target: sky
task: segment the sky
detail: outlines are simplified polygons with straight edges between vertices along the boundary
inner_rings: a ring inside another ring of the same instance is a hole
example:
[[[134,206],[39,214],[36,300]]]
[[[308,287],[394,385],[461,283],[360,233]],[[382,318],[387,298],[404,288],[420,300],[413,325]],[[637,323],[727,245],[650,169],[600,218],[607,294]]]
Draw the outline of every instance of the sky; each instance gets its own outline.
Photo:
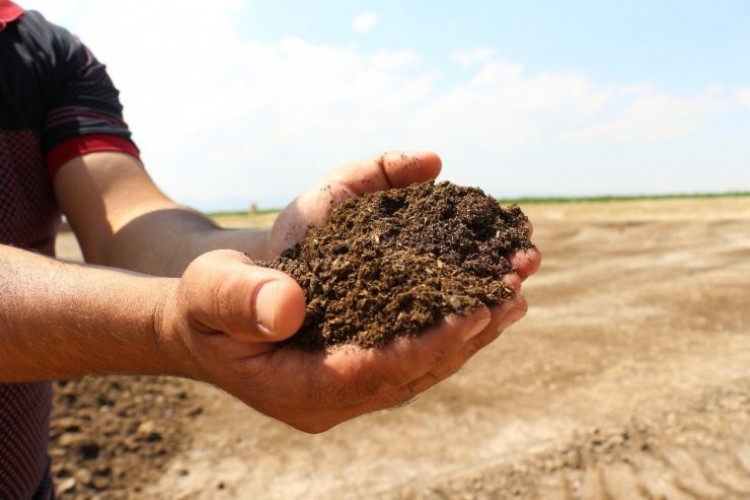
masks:
[[[389,150],[434,151],[444,160],[441,179],[482,188],[487,193],[500,198],[711,193],[750,190],[750,0],[631,0],[624,2],[537,0],[408,1],[176,0],[17,0],[24,8],[37,10],[79,36],[106,66],[120,92],[126,118],[149,173],[174,200],[208,212],[283,207],[317,179],[336,168]]]

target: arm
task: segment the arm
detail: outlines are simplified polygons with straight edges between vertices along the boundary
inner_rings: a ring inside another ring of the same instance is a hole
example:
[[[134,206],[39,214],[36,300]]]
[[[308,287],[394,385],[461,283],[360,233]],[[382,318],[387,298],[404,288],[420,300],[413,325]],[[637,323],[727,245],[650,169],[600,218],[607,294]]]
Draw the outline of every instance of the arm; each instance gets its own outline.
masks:
[[[193,210],[175,203],[163,194],[151,180],[138,159],[127,154],[115,152],[97,152],[74,158],[61,167],[54,180],[55,192],[60,205],[77,237],[85,259],[89,263],[118,267],[160,276],[179,276],[195,257],[212,249],[231,248],[258,254],[265,234],[258,231],[221,229],[208,218]]]
[[[400,339],[383,350],[342,349],[321,353],[307,353],[277,344],[298,330],[305,312],[304,296],[298,285],[285,274],[257,267],[242,252],[268,259],[301,237],[307,225],[325,222],[332,206],[349,196],[435,178],[441,167],[436,155],[387,155],[347,167],[300,196],[280,216],[271,232],[224,231],[199,214],[173,203],[156,188],[133,156],[102,151],[58,157],[62,142],[81,136],[100,134],[129,138],[115,90],[101,65],[76,40],[60,30],[54,30],[49,49],[56,79],[45,79],[52,102],[39,103],[47,114],[41,143],[54,171],[54,191],[80,242],[88,262],[177,278],[160,278],[101,268],[63,263],[0,245],[0,381],[19,381],[104,373],[163,373],[193,378],[215,384],[261,412],[308,432],[319,432],[358,415],[404,403],[454,372],[474,354],[525,313],[526,304],[522,297],[491,310],[481,307],[465,318],[448,318],[418,338]],[[538,254],[531,252],[525,265],[517,265],[516,284],[538,266]]]
[[[269,260],[302,239],[308,226],[325,224],[333,207],[352,196],[433,179],[440,173],[440,159],[432,153],[415,154],[389,153],[345,167],[320,181],[292,202],[280,215],[271,231],[233,230],[220,228],[203,215],[173,202],[155,186],[137,159],[126,154],[111,152],[99,152],[77,157],[64,164],[54,179],[56,196],[78,239],[87,262],[130,269],[154,275],[179,276],[190,262],[201,254],[214,249],[232,249],[247,253],[257,259]]]
[[[169,280],[149,277],[102,268],[67,263],[16,248],[0,245],[0,326],[0,382],[16,382],[70,377],[96,373],[164,373],[169,371],[154,334],[154,298],[166,292]]]
[[[170,280],[118,274],[116,280],[93,289],[88,299],[71,302],[80,292],[49,311],[52,315],[74,310],[80,321],[93,323],[83,331],[111,331],[92,348],[91,337],[61,330],[56,341],[65,346],[57,350],[81,357],[103,350],[100,366],[84,359],[76,373],[100,373],[116,371],[131,373],[169,373],[213,383],[261,412],[307,432],[321,432],[355,416],[404,403],[457,371],[465,362],[526,313],[526,302],[522,296],[492,309],[481,307],[468,316],[449,318],[417,338],[400,339],[382,350],[368,350],[352,347],[314,354],[276,344],[294,333],[301,324],[305,307],[302,290],[286,275],[252,265],[251,259],[236,251],[224,250],[205,253],[188,264],[180,279]],[[124,178],[136,180],[117,186],[108,185],[122,167],[110,166],[99,172],[86,173],[100,166],[70,163],[57,175],[76,174],[56,180],[56,188],[65,200],[62,204],[81,232],[88,253],[104,263],[123,258],[126,266],[139,267],[143,261],[159,266],[158,260],[141,254],[167,249],[166,262],[185,261],[214,244],[240,245],[252,242],[249,251],[273,253],[299,237],[308,225],[325,222],[333,204],[366,191],[402,185],[435,177],[440,169],[439,159],[433,154],[410,156],[393,154],[350,165],[315,185],[283,211],[271,232],[262,234],[220,230],[193,212],[179,208],[149,186],[140,173],[129,172]],[[513,258],[518,273],[507,278],[515,288],[538,268],[540,257],[535,250]],[[185,241],[185,234],[158,226],[166,219],[150,217],[163,211],[183,212],[191,233],[201,241]],[[98,208],[95,196],[81,194],[94,215],[76,207],[77,189],[91,181],[103,193]],[[3,355],[27,360],[37,352],[32,344],[15,342],[1,350]],[[136,257],[120,256],[113,242],[126,233],[142,242],[132,250]],[[132,291],[135,306],[123,307],[124,319],[119,312],[104,313],[105,325],[97,316],[102,309],[120,308],[120,286]],[[23,315],[36,338],[45,335],[44,323],[29,319],[38,308],[31,302]],[[56,302],[57,285],[41,277],[35,286],[46,289],[38,300]],[[184,245],[149,246],[149,237],[182,238]],[[62,376],[71,372],[57,360],[43,376]],[[87,217],[92,217],[93,232],[85,231]],[[77,283],[78,278],[60,281],[61,285]],[[138,329],[145,324],[153,326],[144,334]],[[79,186],[68,192],[67,182]],[[97,246],[97,237],[108,241]]]
[[[214,384],[261,412],[307,432],[321,432],[358,415],[403,404],[459,369],[469,358],[526,313],[526,301],[521,297],[492,310],[481,307],[465,318],[448,318],[418,338],[400,339],[381,351],[356,348],[310,353],[292,348],[278,348],[277,343],[299,329],[305,309],[301,291],[287,275],[253,267],[249,258],[232,251],[208,252],[192,262],[180,279],[148,277],[125,272],[61,262],[7,246],[0,246],[0,289],[3,293],[0,303],[0,382],[14,382],[106,373],[168,374],[193,378]],[[257,314],[263,299],[271,320],[268,328],[259,328],[264,319]],[[259,290],[272,283],[270,300]]]

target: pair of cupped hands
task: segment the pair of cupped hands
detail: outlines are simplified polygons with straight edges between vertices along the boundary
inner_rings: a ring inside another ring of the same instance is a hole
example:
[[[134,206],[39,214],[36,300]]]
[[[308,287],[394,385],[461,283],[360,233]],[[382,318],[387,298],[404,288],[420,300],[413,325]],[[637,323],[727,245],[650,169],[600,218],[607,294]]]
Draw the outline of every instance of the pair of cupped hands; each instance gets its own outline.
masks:
[[[514,299],[491,308],[480,306],[464,316],[449,316],[419,336],[399,338],[384,348],[370,349],[348,346],[317,352],[310,352],[277,343],[294,334],[301,326],[305,313],[304,292],[292,278],[278,271],[253,265],[251,258],[241,252],[222,250],[209,252],[194,260],[170,292],[158,324],[168,341],[171,356],[182,361],[182,374],[216,385],[257,410],[305,432],[315,433],[327,430],[342,422],[370,412],[402,405],[459,370],[471,357],[498,337],[502,331],[523,317],[527,310],[527,303],[521,293],[521,283],[539,268],[541,257],[535,248],[508,256],[515,270],[504,279],[517,292]],[[436,179],[441,169],[441,160],[433,153],[408,154],[396,152],[352,164],[335,172],[313,186],[284,209],[252,255],[260,259],[269,259],[302,239],[308,227],[325,224],[335,206],[350,197]]]

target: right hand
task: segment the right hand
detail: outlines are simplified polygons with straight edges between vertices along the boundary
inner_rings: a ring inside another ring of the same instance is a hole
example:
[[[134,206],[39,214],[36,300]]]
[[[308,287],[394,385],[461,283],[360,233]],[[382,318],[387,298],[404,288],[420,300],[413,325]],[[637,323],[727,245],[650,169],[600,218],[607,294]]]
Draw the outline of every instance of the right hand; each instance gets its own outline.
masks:
[[[159,311],[155,314],[156,336],[171,366],[171,373],[208,382],[226,391],[257,410],[305,432],[322,432],[342,422],[363,414],[403,404],[455,372],[472,356],[526,313],[526,300],[519,294],[515,299],[493,308],[479,307],[465,317],[450,316],[418,337],[400,338],[382,349],[367,349],[349,346],[311,353],[290,345],[277,344],[298,331],[305,314],[304,293],[292,278],[280,272],[256,266],[243,253],[221,250],[205,254],[194,261],[170,289]],[[510,276],[514,287],[520,287],[520,274]],[[265,296],[270,284],[270,297]]]

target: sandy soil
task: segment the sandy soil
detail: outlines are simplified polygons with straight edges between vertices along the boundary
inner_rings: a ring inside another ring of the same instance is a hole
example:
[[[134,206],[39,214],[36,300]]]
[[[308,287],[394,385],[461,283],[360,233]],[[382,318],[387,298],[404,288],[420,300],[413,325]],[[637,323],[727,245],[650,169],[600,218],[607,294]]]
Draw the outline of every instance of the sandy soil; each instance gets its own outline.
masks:
[[[191,418],[172,419],[179,442],[163,453],[158,464],[133,452],[143,470],[161,471],[132,479],[131,486],[97,493],[101,495],[144,498],[383,499],[508,498],[749,498],[750,494],[750,316],[747,295],[750,278],[750,198],[565,205],[531,205],[523,208],[535,224],[535,240],[545,256],[541,271],[524,288],[531,306],[528,316],[475,358],[459,373],[406,407],[361,418],[319,436],[306,436],[255,413],[220,392],[201,384],[186,383]],[[63,255],[76,256],[69,234],[58,242]],[[247,223],[239,218],[230,225]]]

